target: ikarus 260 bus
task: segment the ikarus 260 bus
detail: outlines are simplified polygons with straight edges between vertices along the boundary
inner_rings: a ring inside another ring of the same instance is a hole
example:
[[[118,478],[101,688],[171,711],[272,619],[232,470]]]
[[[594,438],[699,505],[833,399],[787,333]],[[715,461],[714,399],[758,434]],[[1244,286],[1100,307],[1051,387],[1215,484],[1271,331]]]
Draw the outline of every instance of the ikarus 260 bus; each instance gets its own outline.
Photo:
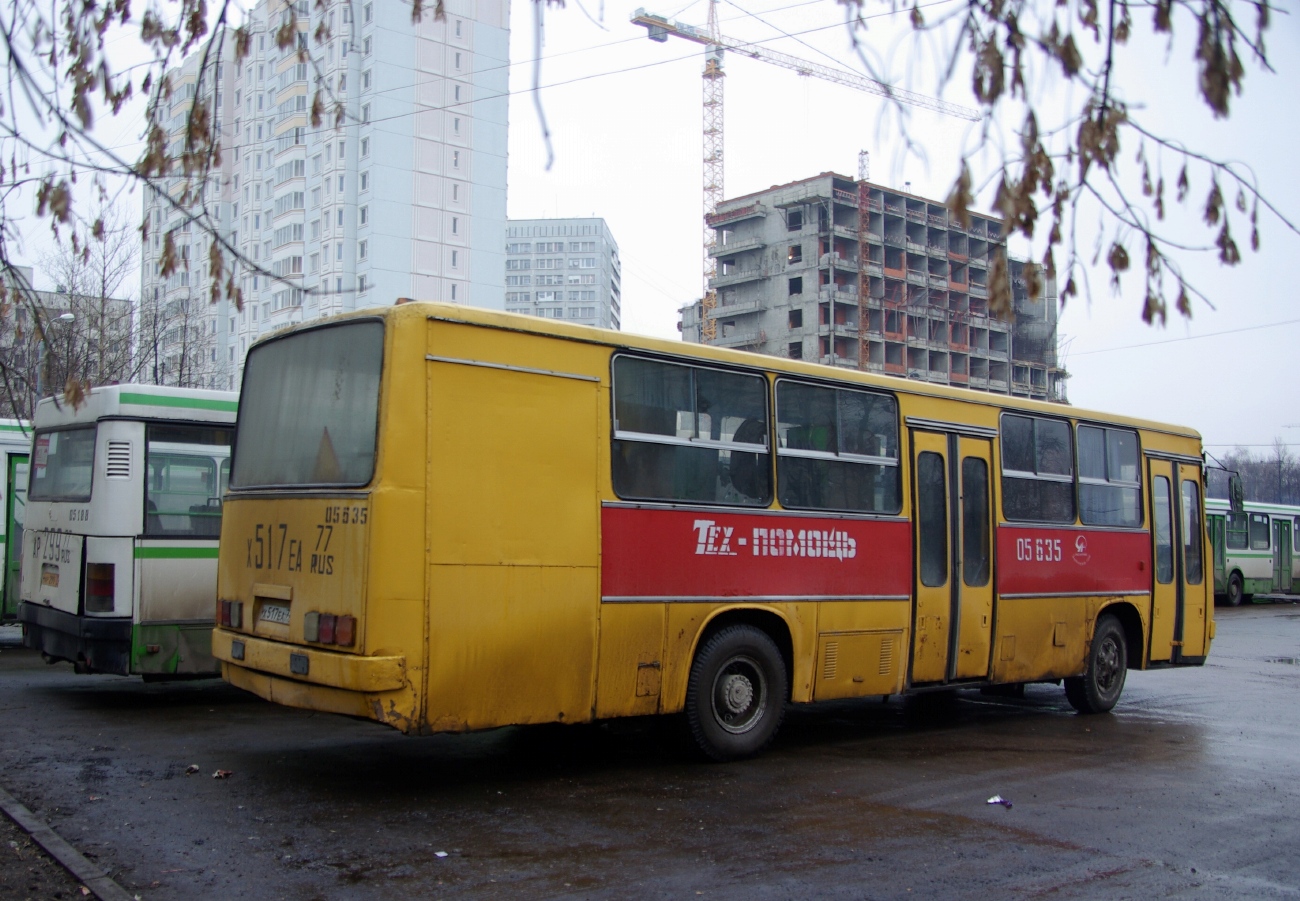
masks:
[[[26,526],[22,540],[21,598],[18,609],[26,646],[40,650],[48,662],[69,661],[78,672],[141,675],[147,678],[191,678],[217,674],[219,667],[210,654],[218,544],[238,395],[228,392],[130,385],[93,388],[79,408],[47,397],[38,404],[35,417]]]

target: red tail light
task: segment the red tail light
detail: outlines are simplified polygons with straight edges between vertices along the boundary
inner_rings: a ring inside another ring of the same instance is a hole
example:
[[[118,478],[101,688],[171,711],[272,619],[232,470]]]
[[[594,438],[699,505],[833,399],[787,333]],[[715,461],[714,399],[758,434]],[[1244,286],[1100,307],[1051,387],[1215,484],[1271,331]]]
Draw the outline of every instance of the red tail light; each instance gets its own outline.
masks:
[[[355,617],[350,615],[337,616],[335,627],[335,643],[342,647],[349,647],[353,646],[355,639]]]
[[[333,614],[321,614],[319,622],[319,642],[327,644],[335,643],[335,636],[336,616]]]
[[[110,563],[88,563],[86,569],[85,610],[90,613],[105,613],[112,612],[114,608],[115,580],[115,565]]]
[[[222,600],[219,602],[218,617],[218,625],[225,627],[229,627],[231,622],[231,608],[232,602],[228,600]]]

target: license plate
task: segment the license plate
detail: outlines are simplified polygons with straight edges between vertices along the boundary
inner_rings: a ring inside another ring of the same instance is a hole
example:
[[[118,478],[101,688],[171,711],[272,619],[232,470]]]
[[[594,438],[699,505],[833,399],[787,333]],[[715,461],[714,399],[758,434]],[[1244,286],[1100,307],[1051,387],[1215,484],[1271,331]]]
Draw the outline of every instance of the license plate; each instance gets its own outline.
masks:
[[[285,604],[263,603],[260,609],[259,620],[284,625],[289,625],[290,621],[290,610],[289,606]]]

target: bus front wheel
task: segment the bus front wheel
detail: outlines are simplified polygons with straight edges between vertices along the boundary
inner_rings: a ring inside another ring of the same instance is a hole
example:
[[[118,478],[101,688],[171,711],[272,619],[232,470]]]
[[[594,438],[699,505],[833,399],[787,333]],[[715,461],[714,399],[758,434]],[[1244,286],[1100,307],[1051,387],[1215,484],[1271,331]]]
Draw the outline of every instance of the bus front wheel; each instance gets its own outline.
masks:
[[[1115,706],[1123,690],[1127,668],[1127,643],[1123,628],[1114,616],[1104,615],[1099,618],[1088,654],[1086,670],[1082,676],[1064,679],[1067,701],[1080,713],[1091,714],[1108,712]]]
[[[1241,574],[1237,572],[1233,572],[1230,577],[1228,582],[1226,596],[1226,603],[1232,607],[1237,607],[1244,601],[1244,587]]]
[[[686,716],[691,736],[701,753],[716,761],[734,760],[758,754],[771,742],[782,720],[788,690],[785,664],[777,646],[766,633],[750,625],[733,625],[724,628],[710,638],[698,652],[691,669],[686,695]]]

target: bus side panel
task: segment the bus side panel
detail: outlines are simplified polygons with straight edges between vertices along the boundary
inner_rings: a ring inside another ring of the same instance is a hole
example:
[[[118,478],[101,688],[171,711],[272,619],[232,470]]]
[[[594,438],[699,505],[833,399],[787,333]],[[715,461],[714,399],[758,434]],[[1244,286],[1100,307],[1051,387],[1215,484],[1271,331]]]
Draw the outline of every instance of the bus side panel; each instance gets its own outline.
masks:
[[[1076,675],[1083,670],[1086,650],[1091,634],[1090,609],[1095,609],[1095,599],[1077,598],[1041,598],[1005,598],[998,601],[991,673],[993,682],[1014,683]]]
[[[139,601],[134,617],[131,673],[184,674],[216,674],[220,667],[210,651],[217,572],[217,546],[208,542],[151,542],[142,542],[135,550]]]
[[[1150,618],[1151,552],[1149,531],[1133,529],[1109,530],[1074,526],[1002,525],[997,529],[997,583],[999,595],[993,657],[993,679],[998,682],[1019,682],[1075,675],[1082,671],[1098,608],[1110,599],[1131,596],[1144,621]]]
[[[428,430],[429,640],[426,722],[436,732],[518,723],[589,720],[593,714],[599,616],[599,509],[597,455],[601,395],[599,380],[440,361],[430,361]],[[552,355],[538,355],[536,343],[527,365],[553,372],[573,373],[572,345],[548,341]],[[442,346],[436,353],[459,361],[470,347]],[[501,347],[479,347],[473,359],[493,362]]]

